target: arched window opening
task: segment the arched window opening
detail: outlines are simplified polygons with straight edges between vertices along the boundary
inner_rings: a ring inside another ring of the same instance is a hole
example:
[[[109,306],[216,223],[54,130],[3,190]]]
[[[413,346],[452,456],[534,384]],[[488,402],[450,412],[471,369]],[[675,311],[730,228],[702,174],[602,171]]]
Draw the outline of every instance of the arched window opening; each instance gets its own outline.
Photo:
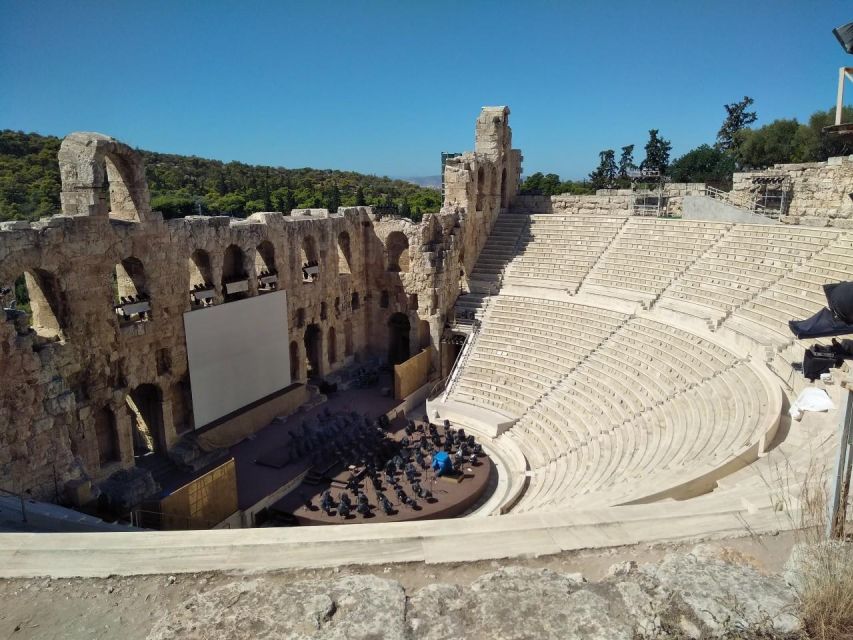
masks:
[[[206,251],[199,249],[194,251],[189,260],[189,274],[190,296],[191,306],[196,307],[207,306],[213,304],[215,296],[215,288],[213,282],[212,269],[210,257]]]
[[[506,180],[507,176],[506,168],[504,167],[501,174],[501,208],[505,208],[508,206],[507,197],[507,184]]]
[[[145,321],[149,319],[151,310],[150,298],[147,291],[145,273],[142,262],[138,258],[129,257],[117,264],[113,273],[113,284],[114,308],[121,324]]]
[[[301,259],[303,282],[310,283],[315,281],[319,274],[319,256],[315,239],[311,236],[306,236],[302,242],[300,255]]]
[[[386,240],[387,270],[391,272],[408,272],[409,268],[409,244],[407,236],[401,232],[392,232]]]
[[[225,302],[229,302],[247,298],[248,296],[248,276],[245,266],[245,258],[244,253],[241,248],[233,244],[228,246],[225,252],[223,260],[222,277],[222,287]]]
[[[484,192],[486,187],[485,182],[485,176],[484,167],[480,166],[477,173],[476,196],[476,211],[483,211]]]
[[[387,290],[382,290],[380,296],[380,308],[388,308],[389,304],[389,294]]]
[[[328,330],[328,361],[330,366],[334,364],[337,360],[337,354],[336,331],[334,327],[330,327]]]
[[[353,331],[352,324],[348,319],[344,324],[345,356],[348,357],[353,355]]]
[[[309,324],[305,331],[304,340],[308,368],[307,375],[309,378],[321,375],[322,332],[319,326],[315,324]]]
[[[335,315],[339,317],[340,311],[340,297],[338,296],[339,297],[335,297],[334,303],[334,307]]]
[[[299,379],[300,364],[299,349],[297,341],[291,341],[289,347],[290,371],[291,383]]]
[[[32,332],[41,337],[51,340],[62,340],[66,314],[66,302],[58,278],[49,272],[39,269],[24,272],[6,287],[0,282],[0,305],[5,311],[5,318],[14,323],[18,332],[22,334]]]
[[[259,292],[263,293],[273,291],[277,289],[278,277],[275,259],[275,250],[273,244],[269,241],[264,241],[257,247],[255,259],[255,270],[258,281],[258,286]]]
[[[141,222],[140,212],[139,191],[138,179],[129,163],[123,158],[117,155],[107,154],[104,158],[104,163],[102,169],[104,173],[103,184],[103,190],[109,202],[109,217],[126,222]],[[146,201],[143,206],[149,206]]]
[[[305,323],[305,309],[301,307],[296,309],[296,324],[295,322],[297,328],[302,328]]]
[[[320,315],[320,319],[322,320],[326,320],[328,315],[327,310],[327,304],[324,300],[322,303],[321,301]]]
[[[360,303],[359,295],[358,292],[353,292],[351,298],[351,306],[352,310],[356,310],[359,309]]]
[[[159,387],[153,384],[141,384],[126,397],[127,406],[130,412],[134,447],[134,456],[137,458],[166,453],[166,446],[162,407],[162,393]]]
[[[338,272],[342,275],[351,274],[351,257],[350,238],[348,232],[341,232],[338,236]]]
[[[112,411],[107,407],[103,407],[94,413],[94,424],[96,439],[98,447],[99,463],[101,467],[120,460],[120,450],[115,417]]]
[[[390,318],[388,322],[389,339],[388,358],[389,364],[393,365],[401,363],[407,360],[410,356],[410,344],[409,340],[410,326],[409,318],[404,313],[394,313]]]

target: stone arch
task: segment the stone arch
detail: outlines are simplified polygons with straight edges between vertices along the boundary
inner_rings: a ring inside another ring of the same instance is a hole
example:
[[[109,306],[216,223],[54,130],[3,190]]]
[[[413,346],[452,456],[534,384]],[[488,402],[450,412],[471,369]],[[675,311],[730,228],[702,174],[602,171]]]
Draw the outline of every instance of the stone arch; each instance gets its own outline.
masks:
[[[411,326],[408,315],[398,312],[391,315],[388,321],[389,347],[388,348],[388,361],[390,365],[398,364],[407,360],[410,356],[410,344],[409,337]]]
[[[53,274],[42,269],[34,268],[25,271],[15,279],[7,294],[3,299],[3,306],[17,311],[28,316],[27,322],[35,334],[48,339],[62,339],[67,322],[67,304],[58,278]]]
[[[148,295],[144,265],[141,260],[133,256],[124,259],[115,266],[115,271],[114,292],[116,299],[116,303],[120,303],[131,298],[135,300],[145,299]]]
[[[327,348],[328,362],[330,366],[334,365],[337,361],[337,352],[336,331],[334,327],[329,327],[327,334]]]
[[[65,137],[61,145],[58,156],[62,186],[61,197],[63,215],[108,217],[127,222],[144,222],[150,215],[150,197],[144,167],[140,155],[124,143],[99,133],[77,132]]]
[[[278,289],[278,284],[277,269],[274,245],[266,239],[257,246],[255,254],[255,275],[258,281],[258,289],[260,293],[268,292]]]
[[[317,243],[313,236],[308,235],[303,238],[301,245],[301,253],[300,253],[302,265],[315,263],[319,263],[319,254],[317,250]]]
[[[408,239],[404,233],[396,231],[390,234],[386,240],[387,270],[391,272],[408,272],[409,268],[409,244]]]
[[[352,270],[351,263],[351,255],[350,236],[345,230],[339,234],[337,243],[338,247],[338,274],[351,274]]]
[[[101,467],[120,460],[121,455],[116,420],[115,415],[111,409],[105,406],[94,412],[94,427],[98,449],[98,460]]]
[[[300,377],[300,364],[299,347],[297,341],[291,341],[289,346],[290,374],[291,382],[297,381]]]
[[[317,376],[321,375],[322,331],[317,324],[312,323],[307,326],[304,335],[304,343],[306,354],[308,371],[307,372],[308,377]]]
[[[255,258],[255,266],[256,274],[260,276],[262,273],[275,274],[277,273],[274,245],[266,239],[257,246]]]
[[[130,413],[135,457],[142,457],[152,454],[164,454],[166,450],[166,440],[163,417],[162,402],[162,392],[159,386],[149,383],[138,385],[126,398],[127,405]]]
[[[189,282],[191,290],[197,287],[202,288],[208,288],[213,286],[212,264],[209,253],[202,249],[197,249],[192,254],[189,260]]]
[[[319,255],[316,241],[313,236],[308,235],[303,238],[300,249],[300,258],[303,282],[314,282],[319,274]]]
[[[245,266],[245,255],[242,249],[235,244],[231,244],[226,249],[223,257],[222,276],[221,283],[225,301],[226,302],[242,299],[248,297],[248,288],[247,283],[248,277]]]

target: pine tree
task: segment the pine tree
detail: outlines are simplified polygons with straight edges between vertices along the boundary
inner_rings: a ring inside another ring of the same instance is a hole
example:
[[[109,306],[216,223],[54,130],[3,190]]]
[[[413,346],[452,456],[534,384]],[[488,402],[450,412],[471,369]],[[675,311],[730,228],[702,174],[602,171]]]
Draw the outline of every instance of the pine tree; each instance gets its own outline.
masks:
[[[356,192],[356,196],[355,194],[356,199],[355,206],[365,206],[366,202],[364,190],[362,186],[358,186]]]
[[[411,209],[407,199],[404,197],[399,209],[399,216],[406,218],[411,218]]]
[[[646,157],[641,164],[641,169],[653,171],[658,171],[661,175],[665,174],[668,167],[671,148],[671,142],[659,136],[659,130],[653,129],[649,131],[649,140],[645,146]]]
[[[326,199],[326,207],[331,212],[336,212],[341,205],[341,195],[337,184],[333,184],[327,191],[325,201]]]
[[[633,152],[635,145],[631,144],[621,148],[622,153],[621,154],[618,167],[619,173],[619,177],[622,179],[627,179],[629,171],[636,169],[633,159]]]
[[[611,187],[617,175],[618,168],[615,161],[615,153],[612,149],[604,150],[599,153],[600,162],[597,168],[589,175],[589,179],[595,189],[602,189]]]
[[[747,108],[753,104],[754,100],[750,96],[746,96],[739,102],[724,105],[727,116],[718,133],[715,148],[719,150],[726,151],[734,149],[737,145],[737,132],[745,128],[757,120],[757,115],[755,111],[746,111]]]

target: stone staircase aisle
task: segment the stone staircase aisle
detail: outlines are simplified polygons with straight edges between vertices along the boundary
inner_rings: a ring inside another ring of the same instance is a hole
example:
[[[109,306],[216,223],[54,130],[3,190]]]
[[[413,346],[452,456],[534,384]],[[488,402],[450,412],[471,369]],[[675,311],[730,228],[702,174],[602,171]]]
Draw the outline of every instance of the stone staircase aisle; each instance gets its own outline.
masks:
[[[464,331],[470,331],[474,321],[481,319],[486,299],[500,290],[505,269],[518,252],[521,238],[524,230],[529,224],[529,215],[501,211],[468,279],[467,290],[458,297],[455,306],[455,328]]]

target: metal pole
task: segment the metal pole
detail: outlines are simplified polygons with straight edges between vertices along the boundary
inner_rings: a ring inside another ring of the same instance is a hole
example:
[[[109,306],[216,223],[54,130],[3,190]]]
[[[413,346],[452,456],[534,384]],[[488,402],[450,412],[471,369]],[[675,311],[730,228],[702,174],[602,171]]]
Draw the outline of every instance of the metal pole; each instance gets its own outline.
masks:
[[[853,461],[853,439],[851,439],[851,424],[853,424],[853,393],[848,389],[843,400],[843,405],[839,419],[839,449],[831,485],[826,534],[827,538],[840,538],[843,534],[844,525],[846,516],[846,506],[850,481],[851,465]]]

